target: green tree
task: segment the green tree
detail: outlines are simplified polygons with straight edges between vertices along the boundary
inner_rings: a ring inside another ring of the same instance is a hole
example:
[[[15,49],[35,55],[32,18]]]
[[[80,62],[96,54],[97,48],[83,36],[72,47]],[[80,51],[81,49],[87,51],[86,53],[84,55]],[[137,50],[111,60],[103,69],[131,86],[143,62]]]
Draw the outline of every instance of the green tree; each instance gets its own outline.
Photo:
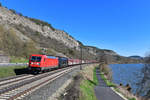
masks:
[[[0,3],[0,7],[2,7],[2,3]]]

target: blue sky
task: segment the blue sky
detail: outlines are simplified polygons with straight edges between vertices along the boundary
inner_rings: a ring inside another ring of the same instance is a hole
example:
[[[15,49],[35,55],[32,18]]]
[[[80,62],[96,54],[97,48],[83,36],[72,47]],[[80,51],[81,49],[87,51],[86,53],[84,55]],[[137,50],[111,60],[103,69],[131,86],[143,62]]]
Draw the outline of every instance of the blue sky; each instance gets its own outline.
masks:
[[[136,55],[145,56],[146,52],[150,51],[150,1],[148,0],[0,0],[1,3],[2,1],[2,5],[15,10],[22,13],[23,15],[31,17],[36,18],[49,22],[53,26],[58,29],[64,30],[74,37],[82,42],[86,45],[90,45],[105,49],[111,49],[115,51],[119,54],[125,56]]]

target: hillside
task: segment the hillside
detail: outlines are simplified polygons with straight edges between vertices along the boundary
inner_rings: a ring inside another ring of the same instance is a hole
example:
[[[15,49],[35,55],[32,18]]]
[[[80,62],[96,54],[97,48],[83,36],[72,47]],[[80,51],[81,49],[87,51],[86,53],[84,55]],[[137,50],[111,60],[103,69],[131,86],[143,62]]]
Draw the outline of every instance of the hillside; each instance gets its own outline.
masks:
[[[129,56],[129,58],[136,59],[145,59],[143,57],[136,55],[132,56]]]
[[[50,24],[46,22],[36,19],[23,16],[21,13],[17,13],[16,11],[0,6],[0,52],[4,52],[2,53],[10,56],[21,57],[26,57],[26,58],[31,54],[42,54],[44,53],[56,56],[64,56],[74,58],[80,58],[80,47],[82,47],[83,53],[83,59],[95,59],[99,60],[100,56],[105,55],[109,56],[113,58],[117,56],[118,57],[123,58],[118,55],[118,54],[111,50],[101,49],[95,47],[83,45],[81,42],[75,39],[67,33],[65,31],[59,30],[55,28]]]

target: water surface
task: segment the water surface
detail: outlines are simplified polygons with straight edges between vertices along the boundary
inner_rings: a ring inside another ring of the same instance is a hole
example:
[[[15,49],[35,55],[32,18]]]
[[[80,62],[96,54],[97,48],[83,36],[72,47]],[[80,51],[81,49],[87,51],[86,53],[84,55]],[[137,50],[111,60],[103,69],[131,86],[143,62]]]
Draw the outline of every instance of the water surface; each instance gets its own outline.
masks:
[[[113,74],[113,82],[117,84],[123,83],[122,84],[124,85],[128,84],[132,87],[132,91],[135,95],[137,88],[138,90],[139,86],[137,83],[138,83],[142,80],[144,75],[141,70],[142,70],[142,69],[144,66],[144,64],[112,64],[110,65],[109,65],[112,70]]]

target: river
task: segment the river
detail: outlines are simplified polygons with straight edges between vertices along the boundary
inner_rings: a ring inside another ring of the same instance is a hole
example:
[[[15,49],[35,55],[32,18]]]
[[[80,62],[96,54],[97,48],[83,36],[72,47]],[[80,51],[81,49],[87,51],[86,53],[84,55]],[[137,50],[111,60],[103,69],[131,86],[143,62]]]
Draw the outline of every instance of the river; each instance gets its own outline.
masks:
[[[150,85],[148,86],[146,86],[146,84],[150,84],[150,66],[147,67],[149,68],[145,68],[145,64],[111,64],[109,65],[112,70],[113,74],[113,79],[112,81],[117,84],[123,83],[121,84],[125,85],[128,84],[132,87],[132,91],[131,92],[135,94],[138,93],[139,93],[139,95],[143,96],[147,94],[147,90],[148,92],[150,89]]]

